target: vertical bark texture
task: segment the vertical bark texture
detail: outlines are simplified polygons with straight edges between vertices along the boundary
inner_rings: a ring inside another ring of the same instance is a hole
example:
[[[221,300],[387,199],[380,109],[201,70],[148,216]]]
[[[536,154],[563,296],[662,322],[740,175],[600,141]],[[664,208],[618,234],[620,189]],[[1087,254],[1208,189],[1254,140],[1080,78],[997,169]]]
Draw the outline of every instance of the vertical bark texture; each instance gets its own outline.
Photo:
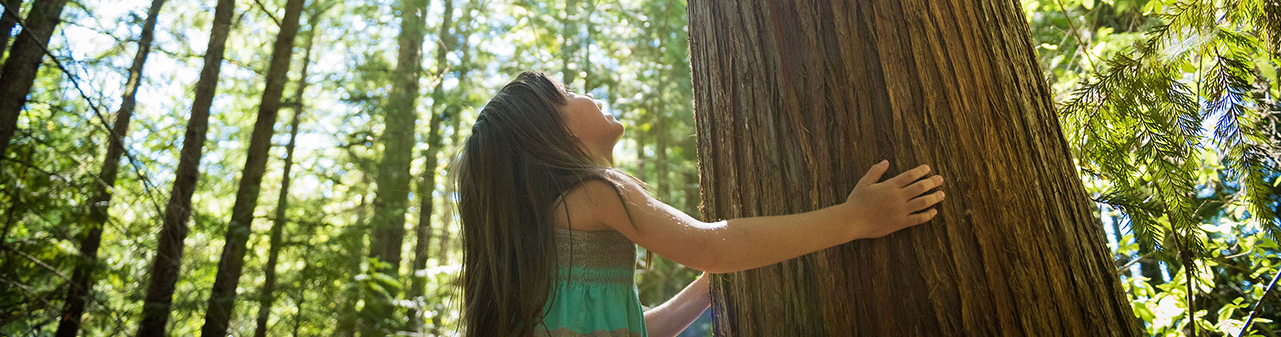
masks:
[[[919,164],[927,164],[947,179],[947,197],[934,221],[875,240],[861,240],[772,266],[715,277],[712,284],[716,331],[723,336],[1137,336],[1135,318],[1120,286],[1099,220],[1093,217],[1057,121],[1046,84],[1034,56],[1026,22],[1017,1],[893,0],[845,1],[728,1],[692,0],[688,8],[704,216],[709,220],[802,212],[842,202],[868,167],[883,158],[894,163],[886,177]]]
[[[19,11],[22,5],[22,0],[0,0],[0,3],[3,3],[4,13],[0,15],[0,56],[4,55],[4,51],[8,48],[9,44],[8,43],[14,27],[15,27],[19,17]]]
[[[36,78],[46,47],[51,36],[61,21],[59,16],[68,0],[44,0],[34,2],[13,45],[9,56],[0,70],[0,158],[4,158],[9,143],[15,131],[19,115]]]
[[[55,337],[75,337],[80,329],[82,316],[85,309],[86,297],[93,286],[93,273],[97,263],[97,254],[101,241],[104,224],[108,221],[108,211],[121,159],[124,152],[123,141],[127,134],[132,114],[136,104],[136,95],[142,76],[145,62],[150,50],[159,11],[166,0],[153,0],[150,7],[139,38],[138,48],[129,71],[122,96],[122,101],[108,136],[108,148],[92,196],[88,201],[90,212],[81,237],[80,258],[74,270],[64,307]]]
[[[384,121],[386,126],[380,141],[383,145],[383,157],[376,178],[377,189],[374,204],[371,241],[371,255],[382,265],[375,269],[393,278],[398,278],[405,232],[405,214],[407,210],[411,176],[410,167],[415,139],[415,127],[417,120],[416,103],[420,93],[419,81],[422,73],[421,55],[426,32],[425,19],[428,0],[400,0],[401,31],[398,37],[398,50],[397,67],[393,75],[393,87]],[[385,295],[369,292],[362,316],[369,320],[363,323],[362,335],[379,336],[404,326],[403,319],[393,319],[393,307],[391,301],[400,291],[384,284],[388,291]]]
[[[161,229],[157,237],[156,255],[149,269],[150,278],[142,310],[142,316],[137,337],[166,336],[165,328],[171,309],[172,298],[179,272],[184,240],[187,234],[187,225],[191,212],[191,201],[199,175],[199,164],[205,142],[211,103],[215,93],[235,4],[234,0],[217,0],[211,32],[200,77],[197,82],[191,113],[187,124],[171,193],[166,207]]]
[[[310,30],[302,61],[302,65],[291,105],[294,111],[294,115],[290,124],[290,133],[288,142],[285,148],[286,152],[282,174],[282,180],[277,202],[274,221],[270,230],[270,243],[268,260],[264,268],[264,283],[259,295],[259,309],[254,333],[255,337],[266,337],[267,326],[273,301],[277,275],[276,268],[280,251],[283,246],[283,231],[288,222],[286,212],[288,208],[288,198],[291,180],[291,172],[294,160],[294,152],[299,126],[305,109],[304,96],[308,84],[307,78],[313,44],[316,33],[316,25],[318,21],[318,13],[312,13],[309,17]]]
[[[295,38],[299,29],[299,20],[305,0],[288,0],[285,5],[285,11],[277,38],[274,44],[266,78],[264,90],[257,117],[248,146],[246,159],[225,237],[225,242],[218,269],[208,302],[202,336],[225,336],[235,306],[236,290],[243,270],[245,253],[253,219],[270,150],[272,137],[291,63]]]

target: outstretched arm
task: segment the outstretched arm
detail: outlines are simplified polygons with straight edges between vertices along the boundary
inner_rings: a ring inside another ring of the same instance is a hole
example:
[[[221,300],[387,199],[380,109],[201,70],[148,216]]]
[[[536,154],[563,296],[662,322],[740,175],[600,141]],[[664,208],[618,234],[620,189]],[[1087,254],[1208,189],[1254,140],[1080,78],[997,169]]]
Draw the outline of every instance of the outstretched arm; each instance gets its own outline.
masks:
[[[683,331],[710,306],[710,296],[707,275],[706,272],[675,296],[666,302],[644,313],[646,329],[650,337],[667,337],[674,336]]]
[[[943,199],[943,192],[925,193],[941,185],[944,179],[936,175],[922,180],[929,172],[929,167],[923,165],[882,182],[880,178],[888,168],[888,161],[873,166],[859,182],[844,203],[809,212],[787,215],[732,219],[710,223],[702,222],[651,197],[637,184],[624,184],[619,190],[626,208],[608,184],[598,181],[585,182],[580,191],[571,191],[568,197],[574,204],[591,206],[585,208],[591,221],[604,224],[621,233],[640,246],[691,268],[714,273],[726,273],[769,265],[857,239],[880,237],[903,228],[927,222],[937,213],[929,208]]]

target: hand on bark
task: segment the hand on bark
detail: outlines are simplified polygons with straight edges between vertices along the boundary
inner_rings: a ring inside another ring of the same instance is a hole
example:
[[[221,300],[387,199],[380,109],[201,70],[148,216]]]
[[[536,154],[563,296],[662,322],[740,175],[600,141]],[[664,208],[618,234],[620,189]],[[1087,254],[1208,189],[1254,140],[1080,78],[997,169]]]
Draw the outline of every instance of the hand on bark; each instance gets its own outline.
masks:
[[[904,228],[920,224],[930,220],[937,214],[937,210],[930,207],[944,199],[944,193],[940,191],[928,194],[926,192],[942,185],[943,177],[936,175],[923,179],[931,170],[927,165],[922,165],[902,173],[883,182],[879,180],[887,170],[889,165],[888,161],[882,161],[871,167],[860,180],[843,205],[849,210],[856,221],[855,238],[879,238]]]

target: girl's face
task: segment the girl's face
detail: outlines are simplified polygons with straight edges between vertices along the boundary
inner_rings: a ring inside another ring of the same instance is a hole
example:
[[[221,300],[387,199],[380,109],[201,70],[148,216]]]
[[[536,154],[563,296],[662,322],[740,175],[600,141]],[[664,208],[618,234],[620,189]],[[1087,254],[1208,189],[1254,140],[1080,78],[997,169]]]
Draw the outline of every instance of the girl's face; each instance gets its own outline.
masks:
[[[600,103],[588,95],[580,95],[567,91],[568,102],[561,112],[569,131],[583,144],[587,147],[586,151],[597,160],[609,163],[613,162],[612,154],[613,148],[624,132],[624,127],[622,123],[618,122],[612,114],[602,112]]]

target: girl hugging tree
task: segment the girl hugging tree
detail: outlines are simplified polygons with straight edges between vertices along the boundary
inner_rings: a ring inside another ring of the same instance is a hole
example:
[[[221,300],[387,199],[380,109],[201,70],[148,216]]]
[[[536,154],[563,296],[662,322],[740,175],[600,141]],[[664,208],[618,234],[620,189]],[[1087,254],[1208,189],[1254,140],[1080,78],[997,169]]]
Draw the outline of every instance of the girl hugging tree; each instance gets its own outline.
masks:
[[[461,275],[464,299],[465,336],[674,336],[683,330],[710,305],[706,273],[727,273],[769,265],[858,239],[880,237],[901,229],[928,221],[938,213],[931,207],[944,198],[942,190],[926,194],[944,183],[925,164],[880,182],[890,163],[883,161],[871,167],[843,203],[804,213],[702,222],[648,195],[639,180],[613,167],[612,150],[625,129],[591,97],[565,91],[562,85],[539,72],[524,72],[505,86],[484,106],[459,156],[456,179],[465,255]],[[642,311],[633,277],[635,245],[705,273],[673,298],[649,311]]]

